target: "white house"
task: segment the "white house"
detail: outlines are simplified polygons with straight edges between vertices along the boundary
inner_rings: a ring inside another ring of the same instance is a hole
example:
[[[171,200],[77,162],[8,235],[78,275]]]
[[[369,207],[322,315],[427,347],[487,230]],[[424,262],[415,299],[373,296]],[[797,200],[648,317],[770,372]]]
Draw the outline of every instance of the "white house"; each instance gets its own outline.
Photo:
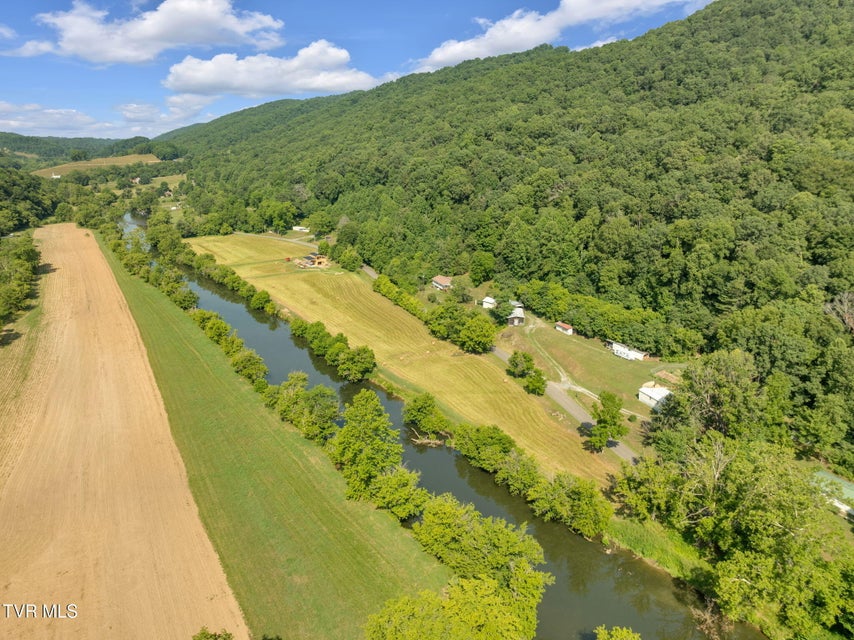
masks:
[[[292,229],[293,231],[309,233],[310,232],[310,228],[303,226],[293,226]]]
[[[573,335],[574,331],[573,326],[566,323],[560,322],[556,322],[554,328],[558,331],[567,335]]]
[[[658,386],[654,383],[647,383],[638,390],[638,399],[645,404],[653,409],[657,409],[662,401],[672,393],[671,390],[665,387]]]
[[[481,304],[484,309],[490,309],[495,308],[496,304],[496,300],[489,296],[484,297]]]
[[[620,343],[612,342],[609,347],[615,355],[628,360],[643,360],[648,357],[648,353],[632,348]]]

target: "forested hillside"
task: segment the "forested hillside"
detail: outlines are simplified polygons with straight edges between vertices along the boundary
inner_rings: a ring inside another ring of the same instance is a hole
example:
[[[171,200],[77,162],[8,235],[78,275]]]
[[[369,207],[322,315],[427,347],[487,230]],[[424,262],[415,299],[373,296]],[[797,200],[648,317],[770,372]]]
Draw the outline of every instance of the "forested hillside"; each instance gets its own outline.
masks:
[[[0,237],[21,228],[38,226],[40,221],[52,215],[56,206],[55,191],[49,183],[36,177],[21,172],[15,169],[0,167]]]
[[[584,335],[627,342],[657,355],[690,360],[674,393],[646,427],[650,454],[614,477],[608,493],[623,518],[652,522],[694,547],[709,567],[684,578],[712,599],[709,610],[756,623],[772,638],[854,638],[854,558],[849,525],[828,506],[833,489],[816,481],[814,459],[854,478],[854,3],[849,0],[717,0],[702,11],[632,41],[579,52],[545,46],[522,54],[469,62],[430,74],[408,76],[366,92],[310,100],[275,102],[149,140],[124,141],[185,158],[169,168],[188,175],[173,191],[182,200],[177,228],[184,235],[288,230],[297,221],[331,240],[330,256],[354,271],[364,260],[383,274],[377,288],[394,290],[396,303],[419,315],[421,301],[410,295],[438,274],[461,277],[502,302],[513,296],[544,319],[569,321]],[[97,227],[130,209],[155,214],[168,184],[146,185],[158,170],[139,169],[112,169],[43,182],[0,167],[0,233],[35,224],[49,214]],[[459,294],[429,316],[464,317]],[[144,180],[132,191],[129,171]],[[7,264],[18,257],[7,242]],[[113,180],[122,194],[102,186]]]
[[[854,186],[852,76],[854,7],[849,2],[811,1],[719,0],[698,14],[636,40],[578,53],[545,47],[523,54],[467,63],[429,75],[409,76],[369,92],[302,102],[274,103],[226,117],[173,139],[194,153],[198,211],[215,214],[198,231],[217,230],[222,223],[246,229],[265,227],[263,200],[289,200],[322,227],[333,228],[345,218],[355,225],[345,234],[367,261],[400,282],[418,283],[438,271],[462,274],[489,253],[502,280],[554,279],[572,292],[588,294],[631,308],[646,307],[710,338],[718,315],[792,296],[812,284],[824,295],[851,289],[851,197]]]
[[[71,138],[23,136],[19,134],[0,132],[0,165],[30,168],[37,168],[65,162],[126,155],[152,153],[164,160],[177,158],[179,154],[175,146],[165,141],[153,142],[142,136],[126,139]]]
[[[303,216],[319,235],[338,229],[335,257],[351,244],[360,257],[407,290],[422,286],[435,274],[468,274],[475,285],[492,279],[496,297],[516,296],[545,318],[567,320],[588,335],[625,341],[665,357],[738,348],[753,354],[756,380],[763,385],[776,372],[791,396],[784,437],[854,472],[851,446],[854,406],[851,310],[854,297],[854,3],[837,0],[717,0],[699,13],[634,40],[576,53],[546,46],[521,54],[468,62],[430,74],[408,76],[370,91],[312,100],[271,103],[173,134],[168,140],[187,152],[193,167],[186,189],[192,209],[180,223],[184,235],[287,228]]]

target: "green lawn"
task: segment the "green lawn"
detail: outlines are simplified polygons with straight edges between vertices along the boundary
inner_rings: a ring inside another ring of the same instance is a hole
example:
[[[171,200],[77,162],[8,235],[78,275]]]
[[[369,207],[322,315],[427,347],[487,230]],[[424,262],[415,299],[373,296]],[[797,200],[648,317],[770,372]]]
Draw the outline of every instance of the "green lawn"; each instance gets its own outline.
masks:
[[[507,349],[522,349],[533,354],[551,379],[560,379],[555,363],[560,366],[575,383],[597,394],[606,391],[614,393],[623,399],[625,409],[649,416],[649,407],[637,400],[638,389],[644,383],[653,380],[665,386],[674,387],[674,376],[678,377],[685,365],[680,363],[669,363],[654,359],[639,361],[627,361],[616,356],[598,340],[585,338],[577,335],[567,336],[555,330],[552,323],[539,322],[536,327],[526,327],[525,331],[506,332],[501,343]]]
[[[344,500],[344,482],[321,450],[275,418],[246,383],[232,372],[223,354],[196,327],[191,320],[157,290],[125,274],[109,251],[105,251],[141,332],[169,417],[172,431],[187,468],[190,485],[204,523],[255,638],[279,635],[283,638],[358,638],[368,615],[379,610],[388,598],[427,589],[438,590],[446,583],[450,573],[422,550],[416,541],[387,514],[362,503]]]
[[[411,393],[426,391],[434,395],[451,416],[475,424],[494,424],[516,440],[521,447],[536,458],[546,472],[565,471],[603,483],[619,468],[619,461],[612,452],[594,455],[583,449],[583,441],[570,420],[559,420],[551,402],[525,393],[521,386],[506,374],[505,365],[494,356],[464,354],[456,346],[433,337],[421,321],[372,290],[372,283],[366,274],[346,272],[336,267],[325,269],[299,269],[286,258],[304,255],[310,250],[302,245],[267,237],[234,234],[227,236],[198,237],[187,240],[196,252],[213,254],[219,263],[232,267],[240,276],[260,289],[265,289],[288,311],[308,321],[322,320],[331,333],[343,332],[354,346],[369,345],[375,353],[378,364],[377,377],[390,381],[399,389]]]

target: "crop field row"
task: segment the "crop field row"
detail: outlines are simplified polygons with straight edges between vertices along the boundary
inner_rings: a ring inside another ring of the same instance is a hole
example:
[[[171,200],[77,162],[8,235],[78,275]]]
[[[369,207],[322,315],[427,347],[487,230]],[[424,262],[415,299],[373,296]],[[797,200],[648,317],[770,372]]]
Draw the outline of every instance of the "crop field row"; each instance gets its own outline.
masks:
[[[366,504],[344,500],[344,481],[317,446],[303,439],[295,429],[283,424],[264,407],[258,395],[232,371],[224,355],[189,319],[159,292],[114,267],[148,349],[150,361],[163,396],[175,439],[185,460],[189,481],[203,522],[219,554],[229,580],[255,637],[266,635],[299,638],[356,638],[368,615],[379,610],[386,599],[426,589],[439,590],[450,574],[424,551],[389,515]]]
[[[38,337],[42,326],[40,321],[42,316],[41,302],[37,301],[33,308],[0,332],[0,388],[3,392],[0,396],[0,416],[12,416],[14,407],[26,401],[26,383],[31,370],[31,366],[38,344]],[[0,429],[0,492],[2,492],[4,481],[21,450],[21,442],[24,435],[19,421],[4,421]]]
[[[158,158],[152,154],[134,154],[119,157],[97,158],[89,160],[67,163],[49,168],[34,171],[33,174],[42,177],[49,178],[54,174],[63,175],[76,170],[83,171],[94,168],[108,166],[124,166],[141,162],[146,164],[160,162]]]
[[[31,638],[128,636],[184,639],[206,624],[214,628],[228,627],[239,640],[249,637],[238,604],[204,529],[188,486],[185,468],[171,435],[166,412],[136,326],[104,256],[90,233],[68,223],[39,227],[33,234],[47,268],[40,279],[38,307],[14,326],[19,336],[0,350],[0,452],[3,479],[0,483],[0,571],[6,603],[61,603],[62,615],[0,616],[0,637]]]
[[[526,394],[519,384],[507,376],[502,363],[492,355],[466,355],[452,345],[432,337],[421,322],[372,290],[369,278],[364,274],[331,269],[298,269],[285,258],[308,253],[308,247],[281,240],[255,236],[234,235],[225,237],[193,238],[190,243],[196,251],[212,253],[220,263],[230,266],[251,283],[268,290],[275,300],[292,312],[309,321],[322,320],[331,333],[341,332],[348,336],[352,345],[369,345],[375,352],[382,374],[387,372],[389,378],[404,381],[403,386],[432,393],[454,414],[476,424],[496,424],[551,471],[563,470],[602,481],[618,466],[611,453],[593,455],[583,450],[577,426],[568,419],[558,419],[549,402]]]

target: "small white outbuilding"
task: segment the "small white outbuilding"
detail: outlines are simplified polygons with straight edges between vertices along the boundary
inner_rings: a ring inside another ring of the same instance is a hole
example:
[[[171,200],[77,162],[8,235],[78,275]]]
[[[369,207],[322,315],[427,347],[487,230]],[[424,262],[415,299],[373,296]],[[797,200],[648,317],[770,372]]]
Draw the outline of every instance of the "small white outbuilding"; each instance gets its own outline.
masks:
[[[649,354],[645,352],[627,346],[621,343],[613,342],[609,346],[610,350],[616,355],[627,360],[643,360],[647,358]]]
[[[638,399],[645,404],[653,409],[657,409],[662,402],[672,393],[671,390],[665,387],[659,386],[654,383],[647,383],[638,390]]]

